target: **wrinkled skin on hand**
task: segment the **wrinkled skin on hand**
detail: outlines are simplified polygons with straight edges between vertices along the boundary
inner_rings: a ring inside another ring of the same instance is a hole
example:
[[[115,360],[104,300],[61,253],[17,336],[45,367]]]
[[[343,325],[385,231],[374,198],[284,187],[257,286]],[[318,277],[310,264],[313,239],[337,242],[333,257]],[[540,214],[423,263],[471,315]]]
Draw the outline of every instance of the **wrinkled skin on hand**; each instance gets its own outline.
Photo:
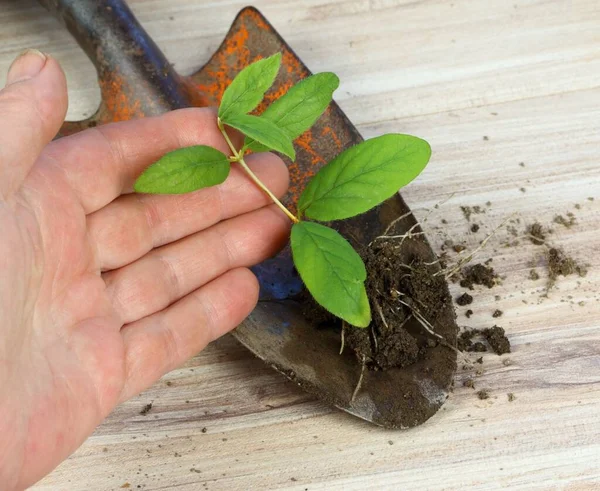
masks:
[[[132,184],[143,169],[169,150],[194,144],[209,144],[227,153],[227,146],[218,131],[214,112],[207,109],[184,109],[160,117],[108,125],[52,142],[66,114],[67,96],[65,78],[55,59],[31,50],[14,61],[0,96],[0,438],[0,482],[3,490],[21,489],[36,482],[74,451],[118,403],[132,397],[241,322],[257,302],[258,284],[248,267],[274,254],[288,238],[289,221],[237,167],[221,186],[177,196],[132,195]],[[271,154],[259,154],[247,159],[254,171],[280,197],[287,189],[288,175],[282,160]],[[241,135],[231,135],[238,145]]]

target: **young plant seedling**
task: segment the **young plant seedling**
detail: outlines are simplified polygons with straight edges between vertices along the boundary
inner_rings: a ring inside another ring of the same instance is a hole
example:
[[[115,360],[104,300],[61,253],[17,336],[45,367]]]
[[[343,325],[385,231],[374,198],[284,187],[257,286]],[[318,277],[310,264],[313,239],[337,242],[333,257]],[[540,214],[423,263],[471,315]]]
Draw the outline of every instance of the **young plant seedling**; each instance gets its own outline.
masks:
[[[331,313],[356,327],[367,327],[371,320],[370,307],[364,284],[367,273],[361,257],[337,231],[319,223],[345,219],[364,213],[389,198],[419,175],[429,161],[431,150],[427,142],[412,135],[388,134],[365,141],[344,151],[319,170],[303,191],[298,201],[296,215],[286,208],[247,166],[244,157],[248,152],[275,151],[295,160],[293,141],[312,126],[327,108],[340,81],[334,73],[320,73],[308,77],[289,89],[286,94],[275,101],[259,116],[247,114],[255,109],[273,83],[280,67],[282,54],[278,53],[249,65],[241,71],[224,92],[218,112],[217,124],[231,151],[230,157],[211,147],[201,145],[178,149],[165,155],[145,170],[135,183],[134,190],[143,193],[178,194],[220,184],[227,178],[231,165],[239,165],[249,176],[293,222],[290,236],[293,261],[306,287],[318,303]],[[226,131],[226,125],[246,135],[242,149],[236,150]]]

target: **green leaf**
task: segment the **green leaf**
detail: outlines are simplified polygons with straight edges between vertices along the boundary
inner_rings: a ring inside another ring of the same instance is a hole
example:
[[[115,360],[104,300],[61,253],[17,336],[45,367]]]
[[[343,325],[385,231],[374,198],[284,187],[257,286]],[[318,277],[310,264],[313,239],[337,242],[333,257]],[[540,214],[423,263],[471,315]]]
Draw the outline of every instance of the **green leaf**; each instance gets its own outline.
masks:
[[[387,134],[361,143],[345,151],[319,170],[306,187],[298,202],[299,213],[316,220],[327,221],[348,218],[365,212],[392,196],[401,188],[418,176],[427,164],[431,155],[431,150],[428,142],[413,136],[398,134]]]
[[[228,122],[228,118],[232,115],[237,114],[245,114],[253,110],[262,100],[266,91],[271,87],[279,70],[281,61],[281,53],[277,53],[270,57],[260,60],[249,65],[240,72],[226,89],[222,97],[218,113],[219,118],[224,122]]]
[[[295,160],[295,151],[291,140],[276,124],[257,116],[240,114],[230,116],[226,124],[240,131],[250,138],[259,142],[268,148],[282,153]]]
[[[371,319],[370,308],[364,284],[366,277],[366,270],[361,258],[348,242],[336,231],[320,224],[308,222],[301,222],[293,225],[291,233],[291,245],[294,263],[305,285],[318,303],[330,312],[356,327],[367,327]]]
[[[310,128],[322,114],[331,102],[333,93],[339,87],[339,79],[334,73],[324,72],[307,77],[289,89],[287,93],[272,103],[264,112],[261,117],[274,123],[287,134],[292,141]],[[246,143],[247,148],[256,152],[268,150],[261,145],[247,138]]]
[[[139,176],[134,185],[134,191],[141,193],[168,194],[180,194],[190,192],[202,188],[216,185],[224,182],[230,172],[230,164],[226,155],[210,146],[199,145],[179,149],[168,153],[149,167]]]

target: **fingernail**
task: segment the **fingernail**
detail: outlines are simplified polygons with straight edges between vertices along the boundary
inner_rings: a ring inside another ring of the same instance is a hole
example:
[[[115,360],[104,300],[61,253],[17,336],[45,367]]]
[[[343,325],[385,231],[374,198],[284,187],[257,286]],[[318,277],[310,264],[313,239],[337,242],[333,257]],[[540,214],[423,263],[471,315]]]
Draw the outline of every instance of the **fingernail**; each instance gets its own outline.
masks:
[[[27,49],[20,54],[13,62],[9,69],[7,76],[7,86],[18,82],[30,79],[39,74],[45,65],[47,60],[47,55],[36,49]]]

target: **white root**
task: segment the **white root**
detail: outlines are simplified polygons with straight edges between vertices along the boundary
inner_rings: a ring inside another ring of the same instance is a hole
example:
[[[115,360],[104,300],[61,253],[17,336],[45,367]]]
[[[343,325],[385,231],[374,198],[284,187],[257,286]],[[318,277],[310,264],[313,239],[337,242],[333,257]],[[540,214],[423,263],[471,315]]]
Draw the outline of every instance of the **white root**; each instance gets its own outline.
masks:
[[[367,356],[363,355],[362,362],[362,366],[360,376],[357,384],[352,395],[350,402],[352,403],[355,399],[362,385],[364,374],[364,373],[366,366],[366,357]]]

